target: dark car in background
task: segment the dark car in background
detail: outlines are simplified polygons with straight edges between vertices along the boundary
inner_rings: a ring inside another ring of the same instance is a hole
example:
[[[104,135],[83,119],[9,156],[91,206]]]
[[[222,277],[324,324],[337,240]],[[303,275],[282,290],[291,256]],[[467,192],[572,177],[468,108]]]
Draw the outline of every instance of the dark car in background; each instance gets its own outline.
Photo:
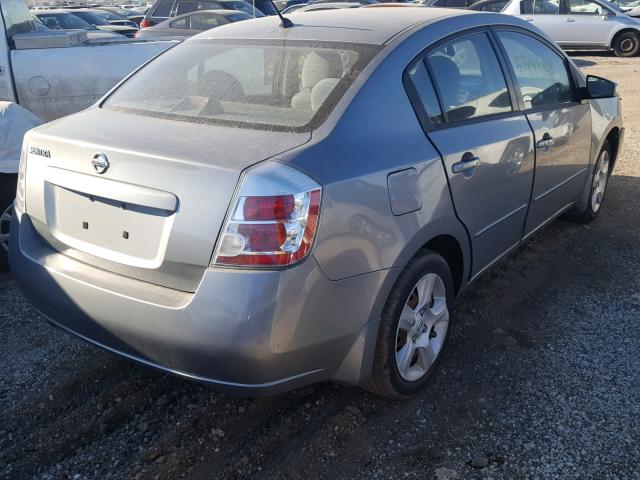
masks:
[[[47,28],[54,30],[83,30],[87,31],[87,38],[91,40],[103,40],[123,38],[121,35],[115,32],[109,32],[101,30],[85,21],[73,13],[75,10],[68,11],[60,9],[53,10],[35,11],[34,14]]]
[[[231,10],[212,10],[208,11],[198,11],[182,15],[175,18],[166,20],[154,26],[139,30],[134,38],[157,39],[172,39],[188,37],[207,30],[223,25],[239,21],[253,19],[254,17],[244,12]]]
[[[170,18],[201,10],[235,10],[242,11],[256,17],[261,17],[267,15],[274,15],[277,13],[270,1],[271,0],[256,0],[255,5],[243,0],[157,0],[147,11],[143,20],[140,25],[143,28],[150,27]]]
[[[90,9],[75,9],[70,12],[99,30],[120,34],[130,38],[132,38],[138,30],[138,27],[132,22],[128,25],[116,25],[109,22],[106,18],[110,15],[106,12]]]
[[[509,0],[481,0],[468,7],[469,10],[479,11],[490,12],[498,13],[502,11],[506,5],[511,1]]]
[[[143,11],[131,10],[118,7],[111,7],[99,6],[101,7],[96,7],[97,9],[109,12],[125,20],[133,21],[138,27],[144,18],[145,12]]]

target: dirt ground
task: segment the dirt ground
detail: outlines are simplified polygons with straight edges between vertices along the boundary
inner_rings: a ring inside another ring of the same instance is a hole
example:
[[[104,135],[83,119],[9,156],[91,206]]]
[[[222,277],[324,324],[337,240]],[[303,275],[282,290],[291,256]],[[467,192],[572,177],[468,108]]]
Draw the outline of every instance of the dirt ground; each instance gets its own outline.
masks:
[[[470,288],[457,303],[455,329],[440,369],[422,395],[403,403],[389,402],[355,389],[324,383],[269,399],[234,399],[196,384],[129,363],[50,327],[32,311],[9,275],[0,278],[0,479],[191,479],[244,478],[289,479],[323,478],[516,479],[640,479],[640,208],[640,171],[638,147],[640,140],[640,59],[619,59],[591,54],[576,59],[583,70],[619,81],[627,130],[625,144],[610,183],[601,218],[586,227],[558,220]]]

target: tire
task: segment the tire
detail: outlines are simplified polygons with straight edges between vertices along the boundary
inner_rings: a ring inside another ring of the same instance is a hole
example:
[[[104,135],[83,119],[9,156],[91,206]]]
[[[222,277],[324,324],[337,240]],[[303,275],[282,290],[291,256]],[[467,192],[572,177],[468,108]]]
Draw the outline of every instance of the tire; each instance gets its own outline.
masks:
[[[454,297],[454,284],[449,266],[441,256],[426,249],[415,256],[400,275],[389,295],[382,314],[374,358],[372,376],[362,386],[373,393],[392,399],[407,399],[418,393],[427,382],[442,356],[451,328],[452,318],[451,313]],[[427,293],[422,296],[418,289]]]
[[[569,213],[568,218],[578,223],[588,223],[594,220],[598,215],[601,210],[605,195],[609,177],[611,173],[612,161],[611,148],[609,142],[605,141],[601,150],[598,155],[594,168],[592,181],[587,204],[583,211],[579,212],[573,211]]]
[[[13,207],[11,204],[10,206],[0,212],[0,272],[5,272],[9,270],[8,259],[8,245],[10,229],[10,225]]]
[[[612,45],[615,55],[619,57],[635,57],[640,51],[640,38],[637,32],[628,31],[620,34],[615,37]]]

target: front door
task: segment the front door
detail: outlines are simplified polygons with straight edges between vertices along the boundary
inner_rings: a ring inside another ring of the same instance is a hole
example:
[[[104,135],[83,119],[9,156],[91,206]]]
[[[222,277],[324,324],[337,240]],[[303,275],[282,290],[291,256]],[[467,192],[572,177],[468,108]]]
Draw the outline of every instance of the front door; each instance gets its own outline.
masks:
[[[576,101],[574,83],[565,58],[553,48],[530,34],[507,30],[498,30],[497,35],[503,46],[516,82],[516,88],[535,136],[536,153],[535,176],[531,203],[525,229],[525,236],[530,234],[573,204],[581,194],[588,176],[591,151],[591,118],[589,105]]]
[[[411,70],[410,74],[430,120],[429,137],[442,156],[457,215],[467,228],[473,247],[472,275],[476,275],[519,243],[522,235],[532,186],[534,161],[532,132],[524,114],[515,111],[504,73],[488,34],[482,31],[460,36],[436,48]]]
[[[617,25],[609,19],[615,17],[614,12],[599,3],[591,0],[564,0],[561,13],[559,17],[565,23],[565,27],[559,33],[558,38],[554,38],[559,44],[569,46],[599,46],[608,45],[611,37],[611,31]]]

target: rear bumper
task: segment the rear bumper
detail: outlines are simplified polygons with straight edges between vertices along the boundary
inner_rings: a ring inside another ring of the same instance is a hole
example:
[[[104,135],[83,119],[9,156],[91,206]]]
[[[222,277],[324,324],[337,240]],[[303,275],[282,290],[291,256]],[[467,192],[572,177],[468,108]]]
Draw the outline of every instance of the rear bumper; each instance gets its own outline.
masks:
[[[196,380],[212,383],[220,389],[248,395],[277,393],[321,380],[334,378],[347,383],[358,383],[367,375],[377,333],[377,318],[382,306],[376,303],[377,294],[388,283],[389,271],[374,272],[340,281],[328,281],[312,258],[291,269],[278,271],[246,271],[226,269],[207,269],[195,294],[154,285],[105,271],[72,259],[50,248],[37,236],[28,216],[16,212],[12,226],[10,260],[13,272],[32,305],[52,323],[92,343],[133,360]]]

